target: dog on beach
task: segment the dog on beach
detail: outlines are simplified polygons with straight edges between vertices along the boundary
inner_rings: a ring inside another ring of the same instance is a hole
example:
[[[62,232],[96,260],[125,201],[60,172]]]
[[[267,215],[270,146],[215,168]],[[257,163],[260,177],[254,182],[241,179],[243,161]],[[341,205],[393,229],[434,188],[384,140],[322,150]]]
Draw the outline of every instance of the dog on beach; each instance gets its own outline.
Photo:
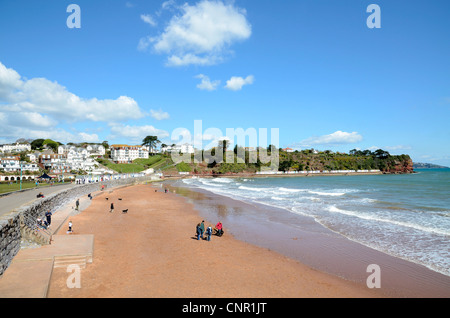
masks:
[[[124,210],[122,210],[122,213],[127,213],[128,211],[128,209]]]

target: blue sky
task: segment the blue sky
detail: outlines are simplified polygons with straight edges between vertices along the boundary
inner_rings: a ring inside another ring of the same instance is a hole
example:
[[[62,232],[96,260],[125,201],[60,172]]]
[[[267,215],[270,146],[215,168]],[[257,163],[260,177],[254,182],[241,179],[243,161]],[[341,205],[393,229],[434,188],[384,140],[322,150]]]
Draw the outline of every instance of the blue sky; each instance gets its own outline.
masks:
[[[314,0],[157,1],[127,0],[102,1],[70,0],[22,1],[0,1],[0,143],[13,142],[19,138],[50,138],[64,143],[82,141],[139,144],[146,135],[157,135],[162,142],[170,144],[178,141],[170,138],[177,128],[184,128],[194,135],[194,120],[202,120],[204,146],[213,139],[208,128],[216,128],[225,135],[227,128],[279,128],[279,147],[327,149],[347,152],[351,149],[384,149],[394,154],[410,153],[414,161],[450,165],[450,34],[450,1]],[[381,28],[368,28],[366,21],[370,14],[365,10],[374,2],[381,10]],[[66,9],[72,2],[81,8],[81,28],[68,28],[66,21],[71,14]]]

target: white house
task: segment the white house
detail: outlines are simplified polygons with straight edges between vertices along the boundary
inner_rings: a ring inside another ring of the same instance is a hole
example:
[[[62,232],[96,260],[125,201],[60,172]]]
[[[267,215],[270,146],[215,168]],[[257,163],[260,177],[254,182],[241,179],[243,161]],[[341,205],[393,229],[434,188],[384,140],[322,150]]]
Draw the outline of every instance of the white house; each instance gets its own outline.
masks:
[[[172,153],[172,152],[179,153],[187,153],[191,154],[195,152],[195,150],[193,146],[191,144],[185,143],[185,144],[170,146],[163,147],[161,148],[161,152],[165,152]]]
[[[144,146],[134,145],[129,145],[118,144],[110,146],[111,152],[111,159],[116,163],[131,163],[133,160],[141,158],[148,159],[149,157],[149,151],[148,147]]]
[[[88,145],[87,144],[86,149],[89,153],[89,155],[94,156],[104,156],[106,152],[106,150],[104,146],[100,144],[97,144],[93,145]]]
[[[97,144],[93,145],[86,145],[86,147],[77,147],[73,145],[60,145],[58,148],[58,154],[67,154],[72,151],[78,152],[84,155],[91,156],[104,156],[106,152],[106,150],[104,146],[100,144]]]
[[[26,155],[32,163],[36,163],[38,161],[40,153],[36,152],[34,153],[30,153]]]
[[[18,143],[14,144],[8,144],[0,145],[0,152],[8,153],[13,152],[31,151],[31,145],[29,144],[21,144]]]
[[[26,171],[35,172],[39,171],[39,166],[35,163],[29,163],[22,161],[21,162],[19,157],[13,156],[15,157],[12,157],[0,158],[0,168],[4,170],[4,172],[9,172]]]

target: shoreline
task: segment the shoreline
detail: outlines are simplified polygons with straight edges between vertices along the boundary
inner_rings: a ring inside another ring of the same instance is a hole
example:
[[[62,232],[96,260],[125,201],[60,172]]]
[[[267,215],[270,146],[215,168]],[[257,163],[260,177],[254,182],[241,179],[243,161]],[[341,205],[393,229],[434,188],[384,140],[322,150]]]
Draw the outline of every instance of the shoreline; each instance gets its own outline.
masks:
[[[297,173],[241,173],[219,174],[190,174],[192,173],[184,174],[164,175],[164,178],[170,179],[197,178],[255,178],[288,177],[309,177],[318,176],[316,177],[325,176],[337,176],[376,175],[384,175],[407,174],[414,174],[418,172],[414,171],[406,173],[402,172],[385,172],[380,171],[376,172],[337,172],[329,173],[319,172]]]
[[[95,197],[89,207],[81,213],[72,217],[75,234],[95,234],[93,263],[88,265],[82,272],[82,289],[70,289],[66,287],[67,272],[63,269],[54,269],[51,280],[48,297],[54,298],[77,297],[81,298],[126,297],[189,298],[302,298],[321,297],[328,298],[339,297],[358,298],[365,297],[374,298],[383,297],[377,290],[373,290],[356,283],[313,269],[302,263],[272,250],[247,243],[234,237],[233,230],[225,225],[226,234],[222,237],[213,237],[210,242],[196,240],[194,236],[195,226],[204,216],[203,211],[199,211],[185,198],[173,193],[163,193],[152,184],[134,186],[115,190],[106,201],[104,193]],[[113,213],[108,212],[111,199],[118,205]],[[130,211],[125,214],[119,212],[126,205]]]
[[[187,191],[181,191],[180,195],[191,198],[192,202],[199,211],[207,212],[210,217],[216,217],[220,214],[226,215],[225,206],[230,210],[242,209],[241,214],[251,214],[251,210],[256,210],[267,218],[267,222],[261,221],[261,218],[243,217],[233,216],[228,219],[237,239],[262,247],[268,248],[316,269],[338,277],[365,285],[368,274],[366,270],[369,264],[379,264],[382,271],[383,295],[390,297],[450,297],[450,277],[435,271],[424,266],[371,248],[349,239],[324,227],[312,219],[305,216],[294,215],[290,212],[281,208],[243,201],[216,194],[210,191],[185,185],[174,185],[177,181],[173,180],[165,183],[171,184],[177,189],[186,187]],[[220,206],[222,211],[211,211]],[[282,213],[273,213],[275,210]],[[290,221],[292,225],[286,226]]]

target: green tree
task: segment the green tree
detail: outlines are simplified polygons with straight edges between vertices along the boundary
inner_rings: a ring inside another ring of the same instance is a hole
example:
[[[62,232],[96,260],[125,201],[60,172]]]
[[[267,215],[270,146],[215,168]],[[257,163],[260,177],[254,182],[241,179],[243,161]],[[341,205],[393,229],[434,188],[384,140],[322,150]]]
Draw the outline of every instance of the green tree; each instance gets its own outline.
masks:
[[[385,151],[381,149],[377,149],[373,154],[376,158],[383,159],[385,159],[389,157],[390,156],[389,152]]]
[[[31,147],[33,150],[40,149],[43,147],[43,144],[45,140],[43,139],[36,139],[31,142]]]
[[[142,144],[144,146],[146,146],[150,148],[151,152],[152,156],[153,154],[153,149],[156,148],[157,144],[160,143],[160,142],[157,137],[158,136],[147,136],[143,139]]]
[[[50,139],[46,139],[46,141],[45,139],[43,143],[44,147],[45,145],[49,147],[55,152],[57,152],[57,151],[59,144],[59,143]]]

